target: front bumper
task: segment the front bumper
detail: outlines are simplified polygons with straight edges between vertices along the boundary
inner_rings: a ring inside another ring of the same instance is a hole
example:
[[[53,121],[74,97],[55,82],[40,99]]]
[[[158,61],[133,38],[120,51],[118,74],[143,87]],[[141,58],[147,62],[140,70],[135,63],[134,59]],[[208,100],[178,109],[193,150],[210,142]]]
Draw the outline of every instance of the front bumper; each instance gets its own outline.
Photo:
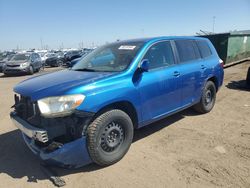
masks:
[[[10,115],[12,121],[15,126],[19,129],[26,135],[30,138],[32,138],[41,142],[44,143],[48,142],[48,135],[46,130],[41,129],[34,127],[25,121],[21,119],[21,118],[17,116],[15,112],[12,112]]]
[[[29,71],[29,67],[23,67],[25,68],[19,67],[9,67],[7,65],[3,71],[5,73],[11,74],[11,73],[15,74],[16,73],[27,73]]]
[[[54,165],[63,167],[68,168],[78,168],[85,165],[89,164],[92,162],[89,155],[86,143],[86,136],[82,136],[82,137],[62,145],[56,149],[51,151],[48,151],[47,147],[40,147],[34,143],[37,141],[37,140],[41,142],[41,141],[45,141],[48,137],[47,131],[33,126],[19,117],[17,115],[14,111],[10,115],[10,116],[15,126],[21,130],[23,135],[23,138],[28,147],[30,148],[32,152],[38,156],[45,162],[50,165]]]

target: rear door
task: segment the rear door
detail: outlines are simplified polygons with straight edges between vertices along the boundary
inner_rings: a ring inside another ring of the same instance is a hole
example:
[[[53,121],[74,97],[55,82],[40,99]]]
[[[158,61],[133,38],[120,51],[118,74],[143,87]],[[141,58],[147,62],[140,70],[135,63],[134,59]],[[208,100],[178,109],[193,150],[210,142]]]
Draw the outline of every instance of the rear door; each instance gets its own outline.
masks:
[[[37,64],[37,67],[38,69],[41,68],[42,64],[41,59],[39,55],[39,54],[36,53],[35,56]]]
[[[218,65],[218,59],[212,57],[212,52],[206,40],[197,40],[195,41],[200,53],[202,59],[201,66],[201,70],[202,74],[201,75],[201,79],[202,85],[205,85],[205,83],[210,74],[213,72],[213,67],[215,67],[215,65]]]
[[[203,84],[202,78],[203,70],[202,63],[202,59],[200,56],[200,54],[196,44],[194,40],[185,40],[179,39],[181,40],[175,40],[176,49],[178,53],[181,82],[181,93],[182,107],[188,106],[197,102],[200,100],[201,92]]]
[[[34,69],[37,69],[37,65],[36,58],[34,53],[32,53],[30,59],[31,57],[31,63]]]
[[[173,53],[172,46],[170,41],[162,41],[164,42],[159,42],[151,46],[146,53],[143,59],[149,59],[149,72],[143,72],[138,87],[140,95],[142,114],[144,122],[159,118],[175,110],[180,107],[181,103],[180,83],[179,70],[178,66],[175,62],[175,57]]]

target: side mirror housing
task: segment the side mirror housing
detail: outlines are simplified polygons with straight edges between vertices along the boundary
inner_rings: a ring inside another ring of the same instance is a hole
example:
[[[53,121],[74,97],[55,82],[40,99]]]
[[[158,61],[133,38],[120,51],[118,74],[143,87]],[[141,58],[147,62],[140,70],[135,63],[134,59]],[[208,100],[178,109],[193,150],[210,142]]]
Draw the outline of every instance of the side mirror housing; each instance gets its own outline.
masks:
[[[140,70],[143,72],[148,72],[149,66],[149,60],[147,59],[143,59],[141,62],[140,66]]]

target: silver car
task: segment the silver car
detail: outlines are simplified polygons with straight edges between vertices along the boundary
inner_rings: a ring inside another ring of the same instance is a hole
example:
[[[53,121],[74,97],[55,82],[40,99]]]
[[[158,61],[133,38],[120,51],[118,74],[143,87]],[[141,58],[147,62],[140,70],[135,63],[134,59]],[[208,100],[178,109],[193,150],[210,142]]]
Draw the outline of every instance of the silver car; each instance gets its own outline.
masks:
[[[6,75],[14,74],[19,73],[33,74],[34,72],[38,72],[42,67],[42,61],[40,57],[37,53],[19,53],[17,54],[16,54],[7,62],[3,68],[3,73]]]

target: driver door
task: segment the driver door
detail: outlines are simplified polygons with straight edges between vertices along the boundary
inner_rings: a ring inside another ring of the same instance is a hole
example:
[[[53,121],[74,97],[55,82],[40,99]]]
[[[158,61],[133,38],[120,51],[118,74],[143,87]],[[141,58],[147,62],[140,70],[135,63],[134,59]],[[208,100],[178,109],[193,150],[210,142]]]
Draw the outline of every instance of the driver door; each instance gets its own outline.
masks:
[[[181,107],[181,83],[180,74],[178,66],[175,61],[175,58],[173,53],[172,46],[170,41],[162,41],[164,42],[159,42],[151,46],[148,50],[143,59],[148,59],[149,63],[149,72],[142,72],[141,80],[139,84],[139,89],[141,104],[143,121],[146,122],[152,121],[153,119],[157,119],[170,113]]]

